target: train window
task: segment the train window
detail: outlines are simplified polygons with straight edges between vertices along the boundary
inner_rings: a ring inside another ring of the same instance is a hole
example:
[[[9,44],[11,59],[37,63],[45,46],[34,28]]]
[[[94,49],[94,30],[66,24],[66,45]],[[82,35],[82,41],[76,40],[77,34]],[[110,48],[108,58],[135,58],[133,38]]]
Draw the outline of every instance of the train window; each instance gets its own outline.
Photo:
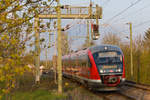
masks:
[[[93,54],[93,55],[96,65],[101,65],[104,64],[102,65],[108,64],[106,65],[110,64],[108,65],[117,64],[122,64],[122,61],[121,56],[122,58],[121,52],[115,51],[109,51],[107,52],[97,52]]]

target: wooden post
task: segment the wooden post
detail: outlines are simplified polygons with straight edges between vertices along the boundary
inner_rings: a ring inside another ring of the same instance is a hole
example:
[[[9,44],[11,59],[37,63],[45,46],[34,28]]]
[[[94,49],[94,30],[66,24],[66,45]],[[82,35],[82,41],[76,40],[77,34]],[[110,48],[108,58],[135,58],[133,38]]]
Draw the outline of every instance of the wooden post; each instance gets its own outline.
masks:
[[[39,18],[36,17],[34,23],[35,27],[34,25],[35,29],[35,62],[36,72],[35,83],[39,83],[40,81],[40,43],[39,32],[39,28],[38,24],[39,22]]]
[[[130,55],[131,67],[131,78],[133,81],[133,54],[132,41],[132,23],[130,22],[126,24],[128,24],[129,25],[130,29]]]
[[[58,51],[58,55],[57,64],[58,80],[58,93],[61,94],[62,92],[62,56],[61,43],[61,15],[60,4],[59,0],[57,0],[57,31],[58,41],[57,39],[58,49],[57,47]]]
[[[87,19],[87,36],[88,44],[88,48],[90,45],[90,40],[89,27],[89,21]]]

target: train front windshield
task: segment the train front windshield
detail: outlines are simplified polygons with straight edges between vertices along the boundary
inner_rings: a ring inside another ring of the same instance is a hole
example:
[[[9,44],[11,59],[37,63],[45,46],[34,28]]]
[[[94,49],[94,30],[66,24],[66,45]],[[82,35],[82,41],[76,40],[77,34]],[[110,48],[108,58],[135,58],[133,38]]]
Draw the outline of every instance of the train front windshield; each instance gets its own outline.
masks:
[[[108,52],[104,51],[106,52],[97,52],[93,54],[94,59],[100,73],[103,74],[112,72],[115,73],[113,72],[117,73],[121,73],[123,70],[123,57],[121,53],[122,52],[116,51],[106,51]]]

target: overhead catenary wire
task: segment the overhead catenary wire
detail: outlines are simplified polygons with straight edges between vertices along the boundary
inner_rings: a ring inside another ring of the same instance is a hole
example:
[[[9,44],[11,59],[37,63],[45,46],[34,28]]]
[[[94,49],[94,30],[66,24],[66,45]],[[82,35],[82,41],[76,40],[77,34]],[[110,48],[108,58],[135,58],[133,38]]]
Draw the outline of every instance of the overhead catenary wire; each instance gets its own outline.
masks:
[[[79,24],[83,21],[80,20],[84,20],[82,19],[86,20],[84,19],[88,17],[83,17],[83,18],[79,20],[79,21],[74,24],[73,25],[73,21],[74,21],[78,18],[72,19],[74,20],[70,23],[66,25],[66,30],[63,31],[65,31],[69,29],[74,26],[74,25]],[[92,0],[90,0],[90,5],[93,5]],[[81,16],[81,13],[78,15]],[[83,12],[82,12],[83,14],[86,10]],[[111,0],[109,0],[109,1],[110,1]],[[91,19],[91,21],[92,21],[92,20]]]
[[[126,8],[124,9],[120,12],[115,15],[106,21],[106,23],[113,21],[114,19],[122,14],[132,7],[137,4],[141,1],[143,0],[138,0]]]
[[[127,39],[129,37],[128,34],[124,34],[123,32],[119,30],[114,27],[112,26],[114,25],[110,25],[110,24],[106,26],[103,26],[107,29],[103,30],[103,32],[105,35],[103,36],[103,40],[105,36],[106,35],[107,36],[109,36],[109,33],[114,34],[115,35],[116,34],[119,38],[120,36],[122,42],[122,38],[123,39]],[[123,40],[124,44],[126,42]],[[114,33],[114,32],[115,32],[116,33]],[[128,43],[128,42],[127,41],[127,43]]]
[[[146,20],[148,21],[144,21],[140,23],[133,26],[135,32],[136,29],[137,31],[137,28],[141,27],[146,24],[149,24],[150,22],[150,20]],[[125,31],[120,31],[120,33],[125,33],[129,30],[123,30]],[[106,25],[109,26],[111,24]]]
[[[129,17],[128,18],[132,16],[134,15],[135,17],[135,14],[141,13],[141,11],[143,11],[145,9],[150,7],[150,4],[146,5],[143,7],[135,11],[130,13],[127,15]],[[115,21],[115,22],[119,20],[123,20],[123,19],[127,18],[127,17],[122,17],[113,21]]]
[[[79,20],[79,21],[75,23],[72,22],[75,21],[77,18],[74,19],[71,23],[67,24],[65,29],[63,30],[65,31],[71,28],[72,27],[77,24],[81,24],[83,21],[84,20],[85,20],[86,17],[82,17],[84,18]],[[80,15],[86,11],[87,10],[83,11],[80,13],[79,12],[79,16],[82,16]],[[55,29],[54,31],[56,31]],[[84,22],[85,22],[86,21],[84,21]]]
[[[52,0],[50,4],[48,5],[52,5],[53,4],[55,0]]]
[[[74,20],[73,18],[73,21],[66,25],[66,30],[64,28],[64,31],[68,30],[69,29],[77,24],[79,24],[87,17],[85,17],[82,19],[81,19],[75,23],[72,23],[77,20],[77,16]],[[86,11],[85,9],[82,13],[86,12]],[[78,15],[81,16],[81,13]]]
[[[85,20],[86,17],[85,17],[82,19],[81,19],[75,23],[72,22],[76,21],[77,18],[73,19],[73,21],[66,25],[66,27],[64,31],[68,30],[69,29],[77,24],[81,24],[83,21],[83,19]],[[83,13],[87,11],[85,10],[83,11],[81,12]],[[55,31],[57,31],[57,29],[52,30]],[[78,15],[81,16],[81,13]]]
[[[68,24],[67,25],[68,28],[68,25],[70,25],[68,29],[67,27],[66,30],[63,31],[65,31],[69,29],[77,24],[81,24],[82,23],[82,19],[80,20],[74,24],[73,25],[73,20],[72,23]],[[52,31],[54,31],[54,32],[58,30],[56,29]],[[85,16],[85,18],[86,18],[86,17]]]

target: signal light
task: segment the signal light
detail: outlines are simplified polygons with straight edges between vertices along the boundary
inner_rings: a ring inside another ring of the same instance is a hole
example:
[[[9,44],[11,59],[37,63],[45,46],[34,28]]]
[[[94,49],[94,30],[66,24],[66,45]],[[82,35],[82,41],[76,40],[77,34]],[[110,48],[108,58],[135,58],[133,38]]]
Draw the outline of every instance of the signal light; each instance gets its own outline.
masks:
[[[92,36],[93,40],[97,40],[98,39],[100,35],[99,34],[99,25],[96,24],[92,24],[92,26],[93,38]]]

